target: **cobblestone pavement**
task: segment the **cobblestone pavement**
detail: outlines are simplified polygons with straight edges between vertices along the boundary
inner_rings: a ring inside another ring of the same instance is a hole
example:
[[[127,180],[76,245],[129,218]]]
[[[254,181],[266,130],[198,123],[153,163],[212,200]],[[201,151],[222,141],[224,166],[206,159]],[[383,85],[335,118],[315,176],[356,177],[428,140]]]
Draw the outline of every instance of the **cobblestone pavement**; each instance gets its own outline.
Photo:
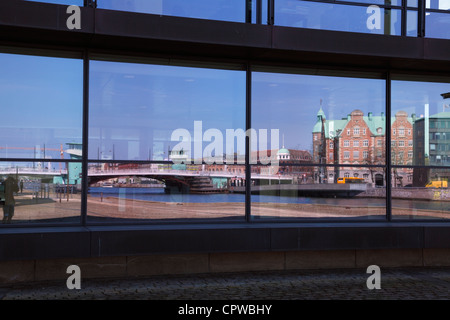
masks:
[[[361,269],[314,270],[211,274],[158,276],[142,278],[90,280],[86,279],[81,279],[81,289],[67,290],[66,281],[0,286],[0,300],[110,300],[254,300],[374,300],[446,300],[450,299],[450,268],[381,268],[381,289],[368,290],[366,281],[372,275]]]

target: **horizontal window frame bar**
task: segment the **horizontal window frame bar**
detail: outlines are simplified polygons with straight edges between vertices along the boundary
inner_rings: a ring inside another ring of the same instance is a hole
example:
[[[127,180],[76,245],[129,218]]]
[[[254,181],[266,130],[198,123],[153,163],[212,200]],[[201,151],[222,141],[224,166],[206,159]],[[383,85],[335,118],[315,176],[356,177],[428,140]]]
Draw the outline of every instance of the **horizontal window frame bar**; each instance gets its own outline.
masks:
[[[89,159],[87,159],[88,164],[95,164],[93,163],[100,164],[106,163],[109,164],[176,164],[172,161],[160,160],[117,160],[107,159],[103,160],[95,159],[96,160],[87,158]]]
[[[441,13],[450,14],[450,10],[437,9],[427,8],[425,9],[425,13]]]
[[[20,162],[27,163],[39,162],[52,163],[68,163],[66,162],[73,163],[82,163],[82,159],[77,160],[73,159],[56,159],[36,158],[0,158],[0,164],[4,162],[17,162],[22,163]]]
[[[355,6],[368,7],[372,5],[385,9],[399,9],[399,10],[403,9],[403,7],[400,3],[400,5],[388,5],[384,4],[370,3],[357,2],[338,0],[298,0],[300,1],[309,2],[313,2],[329,4],[335,4],[342,5]]]
[[[387,166],[385,165],[379,165],[351,164],[317,164],[313,163],[301,164],[297,164],[287,163],[285,164],[278,164],[275,166],[281,167],[286,166],[303,167],[307,166],[308,167],[361,167],[366,168],[364,167],[371,168],[384,168]],[[258,166],[267,167],[274,166],[274,164],[254,164],[250,163],[251,166]]]
[[[400,168],[415,169],[413,168],[420,169],[449,169],[450,171],[450,166],[441,166],[423,165],[393,165],[392,163],[391,168]]]

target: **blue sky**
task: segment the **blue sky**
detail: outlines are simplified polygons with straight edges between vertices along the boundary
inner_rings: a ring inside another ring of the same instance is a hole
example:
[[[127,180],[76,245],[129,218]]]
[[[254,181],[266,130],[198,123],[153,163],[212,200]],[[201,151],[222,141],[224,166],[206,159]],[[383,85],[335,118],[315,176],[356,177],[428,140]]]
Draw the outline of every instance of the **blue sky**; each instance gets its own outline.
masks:
[[[372,112],[375,116],[384,112],[385,99],[384,88],[385,84],[384,80],[372,79],[349,78],[291,74],[261,73],[255,73],[252,78],[254,82],[252,108],[253,113],[252,126],[256,128],[275,127],[280,128],[280,137],[285,136],[285,146],[289,148],[304,149],[309,150],[312,144],[312,130],[317,119],[317,115],[322,103],[322,107],[327,119],[340,119],[345,117],[355,109],[359,109],[365,113]]]
[[[177,143],[169,141],[174,129],[185,128],[193,134],[194,121],[203,121],[203,132],[215,127],[225,134],[225,129],[245,129],[245,72],[232,70],[92,61],[91,65],[90,94],[90,158],[111,156],[114,148],[115,159],[135,160],[164,159],[167,146],[173,146]],[[82,132],[82,60],[5,54],[0,54],[0,106],[4,121],[0,127],[1,147],[28,147],[28,151],[8,151],[0,149],[0,156],[33,157],[30,150],[35,147],[58,148],[67,142],[81,142]],[[385,80],[258,72],[254,72],[252,87],[252,127],[256,129],[280,129],[280,145],[284,136],[285,146],[289,148],[310,149],[312,142],[311,132],[321,103],[327,119],[340,119],[356,109],[379,115],[385,111]],[[430,114],[442,112],[443,100],[440,93],[450,92],[450,83],[392,81],[392,115],[401,110],[421,116],[425,104],[430,104]],[[59,154],[47,152],[46,156],[59,157]]]
[[[93,61],[91,65],[90,110],[90,158],[111,155],[114,148],[116,158],[144,160],[150,155],[154,159],[164,158],[170,133],[177,128],[193,129],[194,121],[202,120],[204,130],[215,127],[219,130],[245,128],[245,72],[238,71]],[[0,127],[0,146],[40,147],[55,148],[68,142],[81,142],[82,130],[82,60],[4,54],[0,54],[0,105],[5,121]],[[278,129],[288,148],[310,149],[312,140],[311,133],[320,106],[328,119],[340,119],[356,109],[378,115],[385,110],[385,80],[254,72],[252,94],[252,126],[257,129]],[[291,0],[276,0],[276,24],[317,28],[342,28],[349,31],[364,31],[367,14],[364,7],[351,7]],[[214,1],[196,0],[133,0],[98,0],[100,8],[243,22],[244,16],[244,0],[218,0]],[[392,114],[400,110],[419,116],[424,113],[424,104],[430,104],[430,114],[442,112],[442,92],[450,92],[449,84],[394,81],[392,89]],[[83,0],[52,0],[48,3],[83,5]],[[11,152],[7,156],[25,156],[25,151]],[[444,0],[442,9],[450,8],[449,0]],[[344,24],[342,18],[349,14],[353,16]],[[7,154],[0,149],[0,157]],[[442,26],[442,17],[436,25]]]
[[[60,148],[60,143],[75,142],[81,142],[82,110],[82,61],[74,59],[53,58],[7,54],[0,54],[0,64],[2,72],[0,74],[0,109],[2,113],[2,125],[0,125],[0,147],[15,147],[30,148],[26,150],[18,151],[10,150],[7,154],[5,150],[0,150],[0,156],[17,157],[33,157],[31,149],[38,146],[49,148]],[[51,155],[51,152],[46,152],[46,156]],[[55,152],[52,157],[56,157]]]

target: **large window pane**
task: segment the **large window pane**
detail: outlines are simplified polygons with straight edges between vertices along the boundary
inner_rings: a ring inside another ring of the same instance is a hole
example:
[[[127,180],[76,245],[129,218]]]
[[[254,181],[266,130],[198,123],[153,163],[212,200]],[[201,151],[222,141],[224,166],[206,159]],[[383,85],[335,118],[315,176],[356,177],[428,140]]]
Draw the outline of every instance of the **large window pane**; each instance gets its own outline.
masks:
[[[164,15],[173,16],[193,18],[228,21],[241,22],[245,22],[245,1],[239,0],[229,0],[225,1],[213,0],[155,0],[151,1],[147,0],[133,0],[129,1],[117,0],[97,0],[98,8],[128,11]]]
[[[365,194],[369,194],[372,189],[385,187],[385,175],[383,171],[385,162],[385,81],[377,79],[260,72],[254,72],[252,76],[252,126],[260,139],[252,139],[252,189],[254,193],[266,191],[282,206],[292,203],[320,203],[323,196],[338,197],[345,197],[344,202],[360,203],[363,208],[368,208],[362,196],[355,198],[356,194],[344,192],[347,184],[338,183],[339,178],[356,178],[364,182]],[[259,198],[253,196],[252,215],[271,216],[260,212],[260,203],[265,201],[266,194],[260,194]],[[362,215],[374,215],[364,209]],[[273,216],[283,216],[276,209]],[[326,196],[320,192],[324,189],[328,190]],[[299,212],[298,216],[306,216]],[[333,167],[325,166],[332,163]],[[282,185],[281,189],[277,186],[272,185]]]
[[[341,31],[371,33],[397,35],[401,35],[401,10],[390,9],[386,9],[378,7],[360,6],[352,6],[328,3],[324,3],[292,0],[277,0],[275,3],[275,24],[282,26]]]
[[[383,168],[349,167],[332,167],[320,166],[316,167],[296,166],[279,166],[277,174],[270,175],[262,173],[265,168],[253,167],[252,172],[252,215],[254,219],[296,219],[300,218],[305,219],[385,219],[386,213],[386,200],[385,189],[382,185],[384,177]],[[314,180],[316,175],[321,175],[324,179],[324,184],[315,184]],[[378,179],[381,186],[375,186]]]
[[[450,13],[443,13],[429,12],[426,16],[426,24],[425,28],[427,37],[436,38],[450,39]]]
[[[232,70],[109,62],[103,61],[92,61],[90,78],[89,159],[96,161],[88,168],[91,185],[90,193],[93,199],[101,193],[118,192],[112,198],[138,200],[118,209],[122,218],[133,217],[138,205],[146,214],[138,219],[157,219],[222,218],[227,216],[214,216],[214,213],[224,212],[233,217],[244,218],[244,203],[235,208],[236,196],[228,194],[229,188],[237,175],[237,167],[240,176],[245,167],[245,72]],[[156,211],[154,201],[171,204],[157,215],[149,214]],[[88,213],[93,216],[100,214],[94,203],[88,202]],[[117,188],[100,191],[91,188],[104,188],[104,182]],[[159,188],[145,189],[147,181],[158,184]],[[148,193],[149,189],[153,196],[148,198],[140,198],[140,193]],[[108,211],[105,202],[99,205],[114,218],[113,211]],[[121,182],[126,184],[127,189],[118,186]],[[196,213],[194,207],[204,207]],[[213,215],[201,213],[206,210]],[[239,201],[244,199],[242,194]]]
[[[81,203],[81,163],[77,162],[0,162],[0,201],[2,204],[2,225],[32,223],[80,223]]]
[[[0,74],[0,106],[3,121],[0,127],[0,158],[7,159],[17,158],[40,159],[71,159],[70,153],[65,152],[69,147],[68,143],[81,143],[82,133],[82,101],[83,93],[82,60],[6,54],[0,54],[0,63],[2,72]]]
[[[123,222],[168,221],[188,221],[192,219],[226,221],[243,220],[245,211],[245,188],[239,188],[245,184],[245,165],[189,165],[182,168],[172,164],[92,163],[89,167],[90,186],[88,196],[88,214],[90,222],[118,221]]]
[[[448,184],[450,173],[450,169],[423,167],[419,168],[396,168],[392,170],[392,213],[394,219],[450,219],[450,192],[448,188]],[[402,177],[403,184],[398,183],[398,177]]]

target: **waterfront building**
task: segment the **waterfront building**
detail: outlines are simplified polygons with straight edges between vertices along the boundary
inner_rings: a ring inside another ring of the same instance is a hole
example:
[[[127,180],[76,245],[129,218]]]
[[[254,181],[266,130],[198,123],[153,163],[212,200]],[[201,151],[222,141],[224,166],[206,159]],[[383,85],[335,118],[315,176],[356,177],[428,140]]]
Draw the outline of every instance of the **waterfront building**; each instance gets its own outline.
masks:
[[[66,152],[70,157],[71,160],[75,160],[79,162],[71,162],[67,163],[67,173],[66,184],[73,185],[80,187],[82,182],[82,174],[81,176],[82,168],[81,162],[82,156],[82,144],[78,143],[67,143],[67,148]]]
[[[382,169],[372,168],[351,167],[354,165],[381,165],[385,164],[386,150],[385,143],[386,119],[385,114],[375,115],[371,112],[366,115],[360,110],[354,110],[345,118],[336,120],[332,119],[327,120],[321,107],[317,115],[317,120],[312,132],[313,142],[313,157],[316,163],[340,165],[348,165],[344,170],[335,167],[330,172],[330,167],[322,174],[327,177],[324,181],[335,184],[337,177],[356,177],[363,178],[366,182],[378,185],[384,185],[385,177]],[[399,110],[391,120],[391,165],[412,165],[413,153],[413,122],[415,115],[408,117],[407,113]],[[393,178],[397,185],[412,184],[412,170],[397,169]]]
[[[450,165],[450,112],[441,112],[427,117],[419,117],[414,123],[414,153],[415,165],[422,166],[446,166]],[[420,168],[415,170],[414,181],[414,186],[424,186],[431,180],[442,179],[448,181],[450,176],[445,169],[426,169]]]

